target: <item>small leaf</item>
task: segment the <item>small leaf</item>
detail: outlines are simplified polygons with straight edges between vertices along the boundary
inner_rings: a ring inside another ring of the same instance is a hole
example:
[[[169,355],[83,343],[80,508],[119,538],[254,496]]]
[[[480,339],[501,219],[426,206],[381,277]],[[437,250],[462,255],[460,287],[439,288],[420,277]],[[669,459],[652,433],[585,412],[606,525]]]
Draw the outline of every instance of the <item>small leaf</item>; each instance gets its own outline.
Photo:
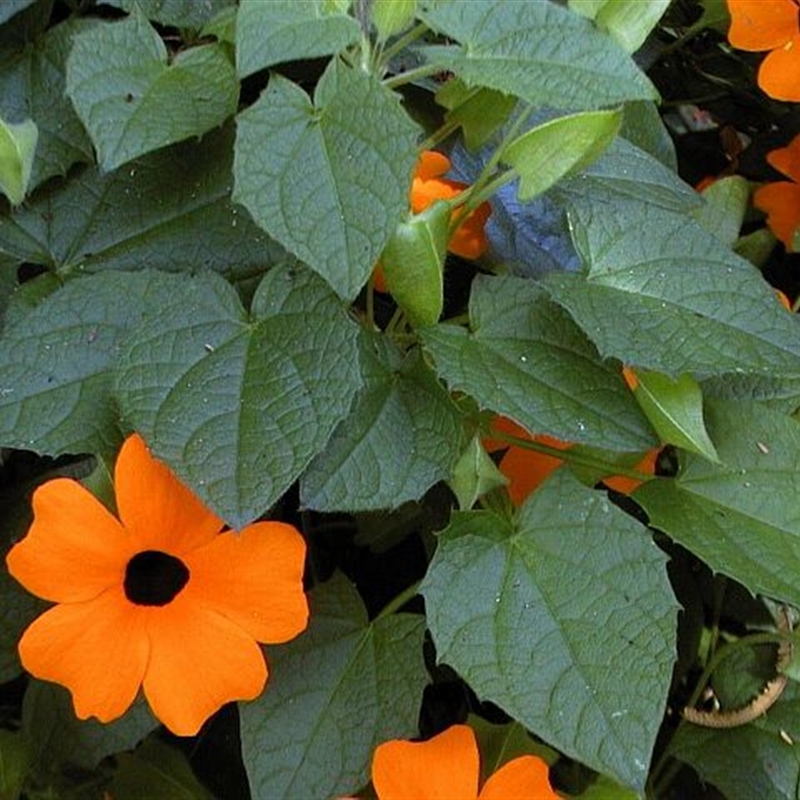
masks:
[[[693,217],[703,228],[729,247],[733,247],[739,238],[739,232],[747,210],[750,193],[749,182],[743,177],[734,175],[717,180],[701,193],[706,204],[693,211]]]
[[[111,394],[111,370],[117,358],[120,342],[141,319],[146,310],[159,304],[162,297],[181,293],[183,284],[181,277],[146,270],[136,273],[108,273],[74,279],[43,300],[16,324],[7,328],[0,337],[0,443],[6,447],[16,447],[50,455],[87,452],[114,453],[119,444],[118,410]]]
[[[374,0],[371,7],[371,16],[372,22],[376,29],[380,40],[384,41],[400,33],[412,24],[416,10],[416,0]]]
[[[703,418],[703,397],[699,386],[690,374],[682,374],[676,380],[657,372],[637,369],[635,373],[634,395],[663,443],[672,444],[719,463],[719,459],[713,444],[708,436]]]
[[[109,171],[139,156],[192,136],[198,136],[219,125],[236,111],[239,89],[234,69],[223,46],[216,44],[198,46],[179,52],[170,62],[166,48],[161,38],[140,11],[134,10],[134,14],[122,21],[98,25],[75,36],[67,64],[67,93],[92,139],[102,169]]]
[[[683,454],[678,478],[649,481],[634,492],[633,497],[647,511],[651,523],[703,560],[712,570],[732,577],[752,592],[800,605],[800,589],[796,578],[800,570],[800,519],[796,499],[800,493],[800,423],[757,403],[714,400],[706,398],[705,421],[722,463],[716,464],[690,453]]]
[[[443,270],[447,247],[451,205],[442,201],[437,201],[420,213],[398,224],[381,255],[381,260],[386,286],[398,304],[408,316],[410,323],[415,327],[423,327],[437,323],[443,310]]]
[[[458,500],[460,511],[469,510],[480,497],[496,488],[507,484],[508,480],[497,467],[484,448],[480,436],[475,435],[455,465],[452,476],[448,484]]]
[[[0,8],[0,24],[3,24],[16,14],[33,4],[37,0],[6,0]]]
[[[19,124],[7,123],[0,117],[0,188],[13,205],[19,205],[23,200],[28,187],[38,136],[37,126],[31,119]]]
[[[639,0],[570,0],[570,7],[593,19],[598,28],[608,32],[626,52],[633,53],[641,47],[668,7],[671,0],[648,0],[644,3]]]
[[[328,14],[320,0],[268,0],[240,0],[236,29],[237,74],[242,78],[270,66],[288,61],[321,57],[340,52],[359,41],[361,32],[357,21],[343,12],[332,11]]]
[[[393,344],[384,337],[361,335],[361,362],[365,385],[348,417],[341,422],[326,447],[310,465],[301,482],[301,502],[306,507],[322,511],[358,511],[396,508],[404,502],[420,498],[435,482],[449,476],[462,444],[461,417],[457,408],[422,357],[417,348],[403,358]]]
[[[399,105],[399,96],[389,91],[375,78],[333,60],[317,85],[313,105],[301,87],[275,74],[257,102],[238,116],[234,164],[234,199],[244,205],[263,229],[329,282],[342,299],[352,299],[367,280],[383,248],[408,207],[408,191],[417,157],[416,144],[417,127]]]
[[[527,728],[563,752],[639,791],[643,789],[653,745],[660,726],[673,667],[677,607],[666,573],[666,559],[639,524],[611,504],[603,494],[582,486],[565,470],[560,470],[545,482],[520,509],[516,525],[488,512],[456,512],[441,539],[420,590],[425,598],[428,622],[440,660],[452,666],[481,698],[495,703]]]
[[[505,122],[517,104],[517,97],[486,88],[468,88],[459,78],[452,78],[444,83],[437,91],[435,97],[437,103],[448,109],[444,117],[447,124],[461,126],[468,150],[474,151],[482,147]]]
[[[609,111],[587,112],[560,117],[533,128],[510,143],[502,153],[502,160],[517,170],[521,177],[518,195],[521,201],[529,200],[547,190],[567,174],[582,170],[599,157],[615,137],[622,123],[622,112],[618,110]]]
[[[0,729],[0,797],[4,800],[17,800],[20,796],[27,775],[30,757],[28,743],[21,732]]]
[[[57,774],[61,766],[68,765],[91,771],[107,756],[133,747],[159,724],[151,714],[146,702],[142,699],[136,702],[124,716],[110,723],[101,723],[94,719],[81,720],[76,717],[70,693],[59,685],[32,679],[28,683],[22,706],[22,730],[30,744],[31,760],[39,772]]]
[[[254,298],[251,318],[246,314],[234,289],[211,273],[184,280],[181,289],[163,297],[151,316],[126,340],[121,350],[116,391],[124,416],[144,436],[156,456],[162,459],[235,529],[249,523],[274,504],[325,445],[337,424],[346,416],[360,384],[356,326],[328,287],[308,270],[275,267],[266,274]]]
[[[551,2],[521,2],[507,3],[502,0],[471,0],[467,2],[421,2],[419,16],[435,31],[459,42],[461,46],[438,46],[424,48],[423,53],[430,63],[452,71],[470,87],[486,87],[519,97],[538,106],[569,109],[598,108],[627,100],[657,98],[656,90],[634,63],[609,37],[597,31],[591,22]]]
[[[310,597],[311,619],[308,631],[287,645],[269,648],[270,682],[258,701],[240,705],[242,752],[253,798],[324,798],[352,794],[366,783],[374,747],[387,739],[415,737],[422,692],[428,680],[422,653],[425,625],[423,616],[395,614],[369,622],[364,607],[353,586],[342,575],[338,575],[315,590]]]
[[[473,284],[470,302],[470,332],[456,325],[442,324],[421,331],[425,348],[433,357],[438,373],[452,389],[466,392],[482,406],[512,419],[533,433],[546,433],[564,440],[620,451],[644,451],[656,443],[650,427],[624,383],[618,369],[600,359],[589,342],[566,315],[551,302],[536,282],[524,279],[478,276]]]
[[[199,782],[182,752],[154,737],[150,737],[132,753],[122,753],[116,756],[117,766],[111,788],[112,796],[118,800],[135,800],[135,798],[158,798],[158,800],[213,800],[211,793]]]

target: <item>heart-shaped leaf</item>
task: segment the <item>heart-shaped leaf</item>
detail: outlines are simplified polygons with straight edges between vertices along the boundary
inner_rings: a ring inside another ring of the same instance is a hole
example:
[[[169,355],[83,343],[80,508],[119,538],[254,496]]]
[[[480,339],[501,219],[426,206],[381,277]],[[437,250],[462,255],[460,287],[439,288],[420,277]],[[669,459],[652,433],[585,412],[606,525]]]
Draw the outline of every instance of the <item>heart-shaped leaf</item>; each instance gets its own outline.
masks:
[[[545,292],[533,280],[479,276],[473,283],[470,305],[471,331],[450,324],[441,324],[421,331],[425,347],[433,357],[438,374],[454,389],[465,391],[483,406],[511,418],[533,433],[546,433],[565,440],[620,451],[643,451],[657,443],[652,430],[623,381],[619,369],[601,360],[588,340],[564,313],[548,299]]]
[[[24,198],[28,187],[38,136],[37,125],[30,119],[18,124],[7,123],[0,117],[0,189],[14,205],[19,205]]]
[[[164,298],[155,312],[126,341],[121,351],[117,388],[122,412],[162,459],[234,528],[244,526],[273,505],[326,443],[337,423],[348,413],[352,399],[361,384],[357,345],[358,329],[336,297],[321,280],[303,268],[275,268],[267,273],[254,298],[251,319],[245,312],[234,289],[212,273],[185,280],[180,292]]]
[[[238,117],[234,164],[234,199],[247,207],[258,225],[328,281],[342,298],[352,299],[367,280],[383,248],[408,206],[408,190],[417,156],[416,141],[418,129],[398,103],[400,98],[371,76],[333,60],[317,85],[313,104],[301,87],[276,74],[259,100]]]
[[[666,556],[657,549],[643,527],[611,504],[605,495],[582,486],[567,470],[559,470],[529,497],[514,524],[490,512],[458,512],[440,538],[439,545],[420,590],[425,598],[429,625],[440,660],[452,666],[482,699],[490,700],[558,749],[638,790],[643,790],[651,753],[661,722],[673,667],[677,607],[666,573]]]
[[[311,621],[307,632],[287,645],[269,648],[270,681],[264,694],[257,701],[240,706],[242,752],[253,798],[326,798],[352,794],[366,783],[374,747],[389,738],[406,738],[416,735],[421,694],[428,680],[422,653],[425,625],[423,616],[395,614],[368,622],[365,608],[353,586],[339,574],[310,594]]]
[[[224,47],[218,43],[185,49],[170,59],[163,41],[137,7],[126,20],[96,26],[75,36],[67,64],[67,92],[97,151],[99,164],[107,172],[145,153],[193,136],[198,136],[219,125],[236,111],[239,89],[234,69]]]
[[[340,424],[323,452],[311,463],[301,482],[301,502],[307,507],[323,511],[352,511],[394,509],[406,501],[420,498],[435,482],[449,476],[459,452],[461,443],[461,417],[457,408],[417,349],[403,358],[393,344],[377,336],[363,336],[362,340],[361,361],[365,385],[351,413]]]

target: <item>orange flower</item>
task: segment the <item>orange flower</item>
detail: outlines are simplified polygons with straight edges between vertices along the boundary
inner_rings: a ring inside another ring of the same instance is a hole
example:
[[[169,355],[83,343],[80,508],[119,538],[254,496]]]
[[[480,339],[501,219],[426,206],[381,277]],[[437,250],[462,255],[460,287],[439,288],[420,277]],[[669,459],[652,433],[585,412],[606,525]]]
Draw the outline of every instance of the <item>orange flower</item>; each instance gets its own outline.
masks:
[[[793,250],[793,235],[800,225],[800,133],[785,147],[771,151],[767,156],[767,160],[772,166],[792,180],[769,183],[760,187],[754,192],[753,199],[754,205],[767,214],[767,225],[788,250]]]
[[[451,163],[446,156],[436,151],[422,151],[416,166],[409,197],[410,206],[413,213],[418,214],[438,200],[450,200],[468,188],[467,184],[441,177],[450,169]],[[466,259],[476,259],[484,253],[488,245],[484,231],[484,227],[491,213],[491,206],[486,201],[467,216],[454,233],[448,244],[449,251]],[[373,285],[377,291],[386,292],[387,290],[382,270],[379,264],[373,274]]]
[[[118,520],[85,487],[70,479],[54,479],[37,488],[33,497],[34,520],[25,538],[13,547],[6,558],[10,573],[32,593],[57,604],[29,625],[18,644],[22,663],[32,675],[64,685],[71,691],[77,717],[110,721],[126,713],[141,686],[154,714],[177,735],[194,735],[208,717],[228,701],[253,699],[264,689],[268,670],[258,642],[281,643],[296,637],[307,625],[308,607],[302,584],[305,542],[293,526],[276,522],[256,522],[237,532],[221,531],[224,523],[150,454],[142,438],[133,434],[123,445],[114,470]]]
[[[509,482],[508,491],[513,504],[517,506],[521,505],[533,491],[541,485],[551,473],[563,464],[563,460],[547,454],[521,447],[511,445],[499,439],[488,438],[483,441],[486,449],[491,451],[503,447],[508,448],[499,464],[499,469]],[[549,446],[561,450],[567,450],[573,445],[545,434],[531,435],[523,428],[507,418],[498,416],[493,420],[492,427],[496,431]],[[621,476],[614,476],[602,479],[606,485],[619,492],[629,494],[642,483],[638,480]],[[656,461],[661,448],[654,448],[646,453],[633,469],[649,474],[654,474]]]
[[[734,47],[749,51],[771,51],[761,63],[758,74],[758,84],[764,92],[775,99],[787,101],[800,101],[800,3],[796,0],[728,0],[731,23],[727,38]]]
[[[429,740],[417,743],[399,740],[385,742],[376,748],[372,769],[372,781],[379,800],[511,800],[559,800],[549,781],[549,768],[543,760],[534,756],[521,756],[506,763],[488,779],[479,791],[480,758],[474,732],[466,725],[455,725]]]

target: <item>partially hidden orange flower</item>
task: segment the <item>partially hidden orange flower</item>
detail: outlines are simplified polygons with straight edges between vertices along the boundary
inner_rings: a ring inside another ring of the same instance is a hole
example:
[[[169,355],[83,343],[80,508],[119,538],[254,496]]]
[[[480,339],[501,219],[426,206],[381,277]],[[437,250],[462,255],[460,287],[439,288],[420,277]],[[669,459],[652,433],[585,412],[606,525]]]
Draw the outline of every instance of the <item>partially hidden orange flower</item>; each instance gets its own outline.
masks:
[[[558,800],[558,796],[550,786],[548,765],[543,759],[530,755],[522,756],[509,761],[490,776],[483,786],[479,787],[480,757],[474,732],[467,725],[455,725],[425,742],[413,742],[398,740],[383,743],[376,748],[372,768],[372,779],[378,800],[513,800]]]
[[[33,493],[34,520],[26,536],[10,550],[6,561],[11,574],[33,594],[57,604],[31,623],[18,643],[23,666],[34,676],[66,686],[71,691],[77,716],[108,722],[123,715],[135,699],[141,686],[154,715],[177,735],[194,735],[208,717],[229,701],[254,699],[266,685],[267,666],[259,643],[281,643],[296,637],[307,626],[308,608],[302,582],[306,543],[294,527],[280,522],[256,522],[238,532],[222,530],[225,523],[199,501],[165,466],[151,456],[142,438],[134,433],[124,443],[115,465],[115,491],[119,520],[79,483],[69,479],[50,480]]]
[[[484,445],[489,451],[504,447],[508,447],[499,464],[500,471],[509,480],[508,489],[509,495],[514,505],[519,506],[547,479],[549,475],[563,464],[563,460],[555,456],[506,443],[504,440],[491,438],[484,439]],[[572,444],[544,434],[531,435],[527,430],[507,418],[499,416],[492,423],[492,427],[495,431],[531,441],[561,450],[568,450]],[[622,476],[603,477],[603,482],[609,487],[621,493],[628,494],[635,490],[642,482],[635,479]],[[649,451],[634,465],[633,469],[649,474],[654,474],[660,448],[654,448]]]
[[[758,84],[765,93],[776,99],[786,101],[800,101],[800,3],[796,0],[728,0],[731,23],[728,34],[729,41],[736,48],[748,51],[770,51],[761,63],[758,73]]]
[[[441,177],[449,171],[452,162],[444,155],[436,151],[422,151],[417,162],[409,196],[409,204],[413,213],[418,214],[438,200],[449,201],[467,188],[468,184]],[[486,251],[488,244],[484,230],[485,225],[491,213],[491,206],[486,201],[468,215],[455,231],[448,244],[449,251],[466,259],[477,259]],[[387,287],[379,264],[373,275],[374,286],[378,291],[385,292]],[[461,213],[457,209],[454,214]]]
[[[760,187],[754,192],[753,199],[754,205],[767,214],[767,224],[777,238],[783,243],[787,250],[793,250],[793,237],[800,224],[800,133],[787,146],[771,151],[767,156],[767,162],[791,181],[780,181],[766,184]]]

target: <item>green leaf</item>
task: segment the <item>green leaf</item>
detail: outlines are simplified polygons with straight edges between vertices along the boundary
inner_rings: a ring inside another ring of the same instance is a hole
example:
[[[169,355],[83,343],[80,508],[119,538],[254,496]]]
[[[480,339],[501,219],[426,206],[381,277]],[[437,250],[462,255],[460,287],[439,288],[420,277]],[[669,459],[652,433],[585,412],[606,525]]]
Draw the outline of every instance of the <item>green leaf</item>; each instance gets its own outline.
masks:
[[[164,43],[140,11],[120,22],[104,23],[74,36],[72,50],[67,60],[67,92],[97,151],[99,164],[107,172],[139,156],[192,136],[198,136],[218,126],[236,111],[239,93],[238,80],[225,48],[218,44],[204,45],[181,51],[170,60]]]
[[[110,5],[124,10],[129,13],[133,13],[137,10],[147,18],[163,25],[185,28],[200,28],[214,16],[222,11],[235,5],[235,0],[183,0],[101,0],[103,5]]]
[[[163,296],[154,312],[122,345],[116,392],[125,418],[145,437],[157,457],[164,459],[185,482],[233,527],[241,527],[259,516],[276,501],[324,447],[337,424],[346,416],[360,383],[357,344],[358,329],[341,304],[324,283],[305,269],[275,268],[266,274],[255,296],[250,317],[245,313],[233,288],[211,273],[184,280],[179,291]]]
[[[643,484],[632,496],[648,513],[650,522],[706,562],[713,571],[723,573],[742,583],[749,591],[800,605],[800,587],[796,578],[800,568],[800,514],[796,502],[800,488],[800,423],[756,403],[713,400],[707,397],[705,407],[706,423],[722,464],[716,465],[699,456],[684,454],[677,479],[661,479]]]
[[[386,286],[399,306],[407,315],[412,327],[423,327],[437,323],[443,310],[444,294],[444,263],[447,250],[448,232],[451,210],[449,203],[437,200],[421,212],[399,223],[383,251],[380,260],[384,275]]]
[[[17,277],[20,263],[17,259],[0,254],[0,330],[1,332],[6,319],[6,310],[13,295],[18,286]]]
[[[625,52],[633,53],[641,47],[668,7],[672,0],[648,0],[644,3],[639,0],[606,0],[593,16],[595,23],[599,29],[609,33]],[[571,0],[570,4],[571,8],[575,0]]]
[[[564,313],[550,301],[536,282],[520,278],[478,276],[474,282],[470,302],[470,331],[454,325],[442,324],[421,331],[425,347],[434,359],[438,373],[453,390],[465,391],[484,407],[511,418],[532,432],[550,434],[566,441],[582,443],[618,451],[644,451],[656,443],[651,429],[621,377],[619,369],[600,360],[591,344]]]
[[[459,42],[461,46],[438,46],[424,48],[423,52],[430,63],[452,71],[470,87],[483,86],[519,97],[535,105],[574,110],[607,106],[626,100],[657,98],[656,90],[634,63],[608,36],[598,32],[588,20],[550,2],[507,3],[502,0],[471,0],[467,2],[429,2],[421,2],[419,16],[433,30]]]
[[[240,705],[242,752],[253,798],[289,798],[334,797],[353,793],[366,783],[374,747],[387,739],[417,736],[417,720],[423,689],[428,680],[422,655],[425,621],[420,615],[395,614],[369,622],[361,600],[352,585],[339,574],[311,594],[311,622],[307,632],[287,645],[269,648],[270,680],[266,690],[256,702]]]
[[[461,418],[459,411],[422,357],[418,349],[403,357],[386,337],[364,334],[361,339],[361,358],[364,386],[351,413],[341,422],[326,447],[310,465],[301,482],[301,502],[305,507],[321,511],[358,511],[396,508],[406,501],[420,498],[435,482],[449,477],[462,445]]]
[[[69,691],[63,687],[31,678],[26,689],[22,707],[22,730],[30,745],[31,759],[38,771],[56,773],[63,764],[87,770],[94,769],[106,756],[132,748],[158,725],[144,700],[137,701],[124,716],[110,723],[101,723],[94,719],[80,720],[76,717]]]
[[[749,182],[743,177],[734,175],[717,180],[701,193],[706,203],[693,212],[694,219],[707,231],[729,247],[733,247],[739,238],[739,232],[747,210],[750,193]]]
[[[17,581],[13,579],[7,570],[3,569],[0,573],[0,682],[4,683],[18,677],[23,671],[19,659],[17,646],[22,633],[33,620],[46,609],[46,604],[23,589]],[[5,496],[3,502],[4,512],[7,508]],[[26,532],[22,529],[18,532],[20,537]]]
[[[777,704],[751,724],[725,730],[716,730],[685,724],[680,726],[670,744],[670,754],[693,767],[703,781],[718,788],[728,800],[750,800],[757,797],[773,800],[796,800],[798,783],[800,779],[800,692],[795,684],[790,683]]]
[[[674,144],[662,119],[657,105],[649,101],[632,101],[625,104],[623,121],[620,131],[620,136],[639,149],[656,159],[671,172],[669,178],[673,184],[678,186],[689,197],[688,187],[676,179],[677,161]]]
[[[495,772],[508,762],[521,756],[533,755],[544,760],[551,766],[556,762],[559,756],[557,752],[533,739],[518,721],[505,724],[492,724],[482,718],[471,714],[466,722],[474,729],[479,748],[481,769],[481,786]]]
[[[400,33],[413,23],[416,10],[416,0],[374,0],[371,7],[371,20],[377,31],[380,40],[384,41]]]
[[[24,198],[28,188],[38,136],[37,126],[31,119],[18,124],[7,123],[0,117],[0,189],[6,195],[13,205],[19,205]]]
[[[635,203],[604,207],[576,206],[570,215],[574,243],[587,268],[587,274],[561,273],[548,275],[544,282],[555,301],[562,305],[595,343],[601,355],[673,375],[689,372],[702,376],[731,372],[800,374],[800,327],[792,316],[784,313],[760,273],[688,218],[647,204]]]
[[[61,23],[15,50],[7,50],[9,57],[0,61],[0,111],[4,118],[17,122],[31,117],[38,128],[39,136],[30,176],[29,188],[33,188],[54,175],[65,175],[70,166],[78,162],[89,162],[93,160],[91,142],[65,93],[66,79],[66,61],[74,34],[91,28],[97,22],[86,19],[75,18]]]
[[[233,280],[260,274],[268,265],[287,258],[286,252],[257,228],[246,212],[230,200],[233,126],[208,134],[201,142],[183,143],[132,162],[125,168],[106,175],[94,167],[72,176],[70,180],[35,198],[11,216],[0,216],[0,253],[67,272],[74,267],[90,271],[105,269],[139,270],[146,266],[167,271],[208,269],[217,270]]]
[[[715,462],[720,462],[714,446],[708,436],[703,418],[703,397],[699,386],[690,374],[682,374],[676,380],[660,373],[644,370],[635,370],[636,384],[633,392],[642,409],[663,443],[675,445]]]
[[[37,0],[6,0],[0,8],[0,24],[3,24],[19,12],[32,5]]]
[[[666,574],[666,556],[657,549],[642,526],[611,504],[603,494],[582,486],[565,470],[560,470],[545,482],[520,509],[516,525],[489,512],[456,512],[441,539],[420,591],[425,596],[428,622],[440,660],[452,666],[481,698],[495,703],[527,728],[563,752],[641,792],[653,746],[662,719],[674,658],[677,607]]]
[[[622,122],[622,112],[618,110],[587,112],[564,116],[539,125],[528,131],[510,143],[502,153],[502,161],[515,168],[520,175],[519,200],[527,201],[544,192],[569,173],[582,170],[598,158],[616,136]]]
[[[703,396],[734,400],[755,400],[766,404],[778,411],[788,414],[800,408],[800,375],[783,377],[771,375],[727,374],[706,379],[701,384]]]
[[[276,74],[258,101],[238,117],[234,164],[234,199],[244,205],[263,229],[327,280],[342,298],[352,299],[366,281],[395,227],[407,210],[411,174],[417,159],[416,140],[418,129],[399,105],[399,97],[373,78],[334,60],[317,84],[313,105],[301,87]]]
[[[452,78],[440,86],[435,95],[436,102],[447,109],[444,120],[450,125],[459,125],[462,129],[468,150],[474,151],[483,146],[506,121],[517,104],[516,97],[486,88],[474,87],[469,89],[459,78]]]
[[[326,56],[342,51],[360,40],[361,32],[357,21],[343,13],[327,13],[320,0],[269,0],[240,0],[236,30],[236,64],[239,77],[244,77],[270,66],[288,61]]]
[[[481,496],[493,490],[507,484],[508,480],[497,467],[484,448],[480,436],[475,435],[454,466],[453,474],[448,484],[458,500],[459,510],[469,510]]]
[[[29,750],[27,741],[21,732],[0,729],[0,797],[4,800],[17,800],[20,796],[27,774],[29,759]]]
[[[197,779],[183,753],[154,737],[149,737],[134,753],[122,753],[117,756],[117,766],[111,789],[111,794],[115,800],[140,800],[144,798],[158,798],[158,800],[213,800],[213,796]]]
[[[7,328],[0,337],[0,442],[2,446],[26,449],[49,455],[87,452],[112,454],[119,445],[118,411],[111,395],[111,370],[116,360],[121,340],[138,324],[147,309],[160,305],[163,297],[181,293],[185,278],[147,270],[135,273],[107,273],[75,279],[45,299],[16,324]]]
[[[631,789],[626,789],[608,776],[600,775],[589,786],[584,792],[576,796],[575,800],[639,800],[642,795]]]

